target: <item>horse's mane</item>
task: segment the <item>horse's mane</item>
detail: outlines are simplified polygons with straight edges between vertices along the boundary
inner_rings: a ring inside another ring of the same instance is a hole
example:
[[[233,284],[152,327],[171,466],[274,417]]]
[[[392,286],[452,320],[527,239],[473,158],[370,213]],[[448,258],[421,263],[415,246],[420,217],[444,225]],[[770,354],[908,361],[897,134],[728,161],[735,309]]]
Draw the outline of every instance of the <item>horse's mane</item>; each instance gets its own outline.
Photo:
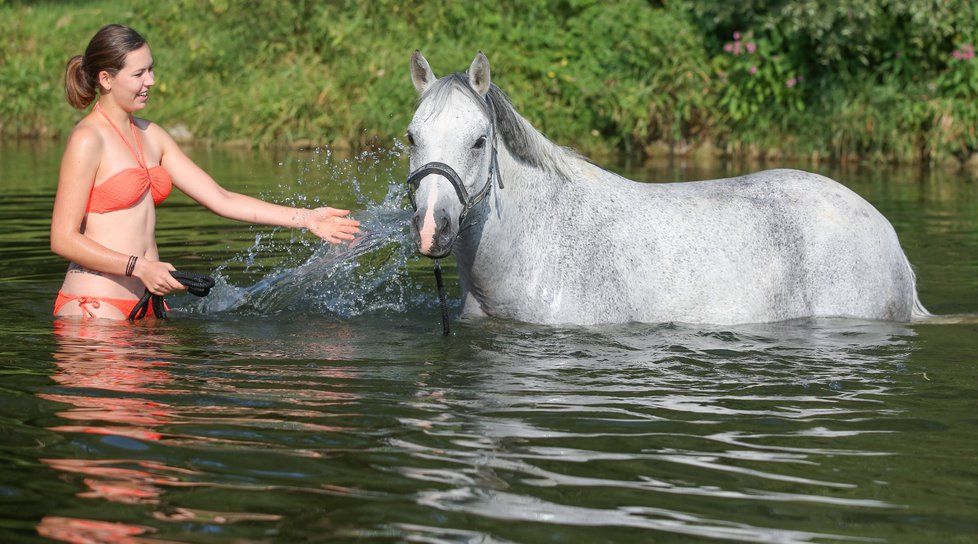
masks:
[[[436,100],[437,110],[442,109],[453,91],[458,90],[473,99],[487,117],[495,116],[495,124],[504,144],[511,154],[522,162],[555,174],[564,179],[570,179],[574,176],[573,164],[587,161],[572,149],[557,145],[548,139],[519,114],[505,93],[494,84],[490,84],[490,89],[487,95],[492,107],[470,86],[468,75],[457,72],[434,81],[419,98],[419,103],[429,98]]]

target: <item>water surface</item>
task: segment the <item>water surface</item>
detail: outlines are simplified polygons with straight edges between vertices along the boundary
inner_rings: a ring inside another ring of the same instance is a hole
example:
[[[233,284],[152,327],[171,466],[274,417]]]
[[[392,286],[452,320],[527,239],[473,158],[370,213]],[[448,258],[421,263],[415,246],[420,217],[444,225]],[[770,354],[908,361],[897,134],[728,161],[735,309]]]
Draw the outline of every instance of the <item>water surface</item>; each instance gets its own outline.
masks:
[[[971,542],[978,533],[977,324],[917,325],[841,320],[811,320],[752,326],[714,327],[673,324],[548,328],[499,320],[453,322],[453,336],[442,339],[428,262],[412,256],[399,189],[389,187],[404,175],[403,159],[383,152],[347,162],[322,153],[281,154],[196,150],[192,157],[230,188],[285,202],[355,208],[371,234],[357,248],[328,248],[301,233],[244,226],[215,217],[178,195],[159,210],[159,242],[164,258],[183,268],[216,274],[221,284],[205,302],[179,297],[174,320],[136,325],[52,319],[49,311],[66,265],[49,252],[47,232],[60,148],[10,143],[0,148],[0,291],[4,310],[0,316],[0,542],[307,542],[345,540],[445,542],[743,541],[752,542]],[[945,172],[820,168],[870,200],[893,222],[918,275],[922,301],[935,313],[978,312],[978,186],[967,177]],[[736,175],[752,168],[744,165],[615,166],[635,178],[665,181]],[[457,293],[451,263],[445,263],[451,291]]]

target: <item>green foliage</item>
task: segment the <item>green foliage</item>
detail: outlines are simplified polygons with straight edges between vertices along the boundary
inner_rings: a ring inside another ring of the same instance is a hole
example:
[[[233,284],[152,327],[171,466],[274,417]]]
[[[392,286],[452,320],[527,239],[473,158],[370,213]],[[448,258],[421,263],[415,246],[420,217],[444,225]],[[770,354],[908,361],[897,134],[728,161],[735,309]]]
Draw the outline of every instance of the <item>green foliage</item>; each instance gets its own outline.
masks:
[[[753,30],[759,34],[780,36],[782,52],[792,57],[797,68],[812,77],[865,77],[866,72],[887,73],[911,77],[911,72],[920,72],[920,68],[942,68],[946,63],[955,37],[964,29],[974,29],[978,20],[978,5],[970,0],[845,0],[834,2],[819,0],[798,0],[790,2],[779,0],[749,0],[734,3],[705,0],[687,0],[687,6],[697,24],[713,38],[712,46],[718,46],[716,40],[728,39],[734,31]]]
[[[752,33],[772,75],[763,83],[743,76],[743,68],[754,59],[713,57],[717,72],[732,71],[722,103],[733,121],[748,121],[763,132],[752,135],[730,125],[728,136],[734,140],[759,140],[771,130],[782,144],[838,156],[855,155],[886,159],[929,159],[952,155],[961,158],[978,150],[974,143],[974,89],[970,82],[978,60],[954,58],[954,49],[978,43],[978,4],[969,0],[846,0],[841,2],[756,0],[734,3],[688,0],[683,4],[710,49],[719,52],[734,32]],[[780,82],[787,76],[798,77],[795,96],[785,97]],[[765,75],[763,64],[757,64],[759,77]]]
[[[747,144],[779,148],[790,152],[906,159],[963,158],[978,150],[978,59],[963,57],[978,41],[978,3],[961,0],[847,0],[842,2],[754,0],[736,3],[689,0],[661,3],[632,0],[611,3],[592,0],[474,0],[468,3],[380,0],[370,2],[301,0],[240,3],[227,0],[0,3],[0,135],[63,135],[81,115],[65,103],[61,83],[66,59],[81,52],[96,29],[109,22],[128,24],[144,34],[152,46],[159,80],[147,115],[166,127],[185,124],[198,139],[243,141],[255,145],[302,141],[353,147],[390,144],[404,132],[416,98],[406,67],[412,50],[422,49],[438,75],[466,69],[478,49],[490,56],[493,81],[506,91],[523,114],[553,140],[588,152],[641,150],[655,141],[684,146],[709,140],[734,148]]]
[[[934,147],[938,152],[945,149],[960,159],[964,159],[972,152],[978,148],[978,75],[978,59],[975,55],[975,45],[978,39],[972,39],[968,42],[961,44],[952,54],[952,58],[947,70],[940,74],[934,85],[938,95],[943,98],[939,103],[939,129]]]
[[[797,73],[785,55],[781,54],[780,41],[777,37],[755,39],[751,31],[744,35],[735,31],[732,41],[723,45],[724,54],[714,57],[713,68],[724,84],[718,106],[736,123],[757,117],[765,110],[793,113],[804,110],[801,88],[805,78]]]

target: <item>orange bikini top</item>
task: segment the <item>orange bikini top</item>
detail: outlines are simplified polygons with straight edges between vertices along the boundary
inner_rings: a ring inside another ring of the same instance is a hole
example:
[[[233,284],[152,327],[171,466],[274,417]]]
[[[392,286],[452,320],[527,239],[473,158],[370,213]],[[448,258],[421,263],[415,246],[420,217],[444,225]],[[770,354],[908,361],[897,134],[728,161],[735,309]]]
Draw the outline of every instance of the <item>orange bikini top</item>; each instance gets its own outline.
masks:
[[[130,120],[130,128],[139,151],[134,150],[122,133],[102,110],[97,103],[94,109],[103,115],[130,150],[139,166],[125,169],[113,175],[92,189],[89,201],[88,212],[103,213],[128,208],[137,203],[148,189],[150,191],[155,205],[162,203],[172,190],[172,181],[166,170],[160,165],[147,168],[134,123]]]

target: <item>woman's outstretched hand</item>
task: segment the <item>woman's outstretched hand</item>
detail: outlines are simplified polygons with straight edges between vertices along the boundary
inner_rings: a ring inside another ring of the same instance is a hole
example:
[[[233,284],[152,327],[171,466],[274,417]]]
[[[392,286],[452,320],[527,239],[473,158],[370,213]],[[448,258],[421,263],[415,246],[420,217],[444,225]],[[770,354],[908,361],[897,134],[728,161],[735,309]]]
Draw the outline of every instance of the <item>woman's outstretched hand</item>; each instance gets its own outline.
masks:
[[[353,240],[355,234],[359,234],[359,222],[347,217],[351,211],[324,207],[311,210],[305,218],[305,227],[314,234],[322,239],[334,244]]]
[[[137,260],[133,275],[142,281],[142,282],[151,293],[155,295],[163,296],[175,291],[186,290],[186,287],[173,277],[170,273],[176,269],[169,263],[141,258]]]

